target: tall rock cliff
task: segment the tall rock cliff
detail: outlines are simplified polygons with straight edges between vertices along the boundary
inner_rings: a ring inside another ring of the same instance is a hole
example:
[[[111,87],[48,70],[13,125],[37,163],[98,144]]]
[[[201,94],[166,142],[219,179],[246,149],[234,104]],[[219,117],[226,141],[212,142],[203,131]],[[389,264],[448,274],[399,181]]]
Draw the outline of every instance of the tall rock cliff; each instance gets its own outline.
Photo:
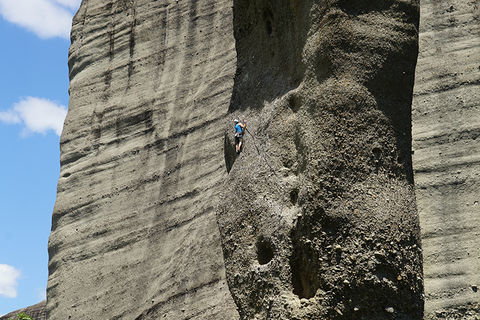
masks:
[[[427,318],[440,319],[480,319],[480,293],[477,286],[480,286],[480,175],[480,142],[480,2],[473,0],[459,0],[445,1],[423,0],[421,14],[420,52],[417,69],[414,104],[414,163],[418,205],[423,235],[426,306]]]
[[[215,0],[190,1],[118,0],[114,1],[84,0],[74,20],[70,56],[71,97],[69,110],[61,140],[61,172],[49,246],[50,252],[47,313],[50,320],[151,319],[238,319],[225,279],[224,265],[213,200],[218,194],[226,174],[223,151],[223,128],[230,101],[236,65],[232,20],[231,2]]]
[[[245,152],[234,162],[227,181],[218,214],[223,243],[228,283],[242,319],[379,319],[422,319],[423,314],[421,257],[419,229],[413,191],[413,176],[411,164],[411,107],[415,64],[417,59],[418,3],[413,1],[250,1],[235,1],[234,20],[238,64],[230,113],[249,120],[251,134],[247,136]]]
[[[418,33],[418,1],[284,0],[165,0],[84,0],[74,22],[70,55],[71,101],[61,141],[61,173],[49,247],[50,254],[47,311],[49,320],[80,319],[330,319],[421,319],[423,311],[420,235],[414,198],[411,159],[411,106]],[[250,135],[246,136],[244,152],[236,157],[224,128],[235,117],[247,120]]]

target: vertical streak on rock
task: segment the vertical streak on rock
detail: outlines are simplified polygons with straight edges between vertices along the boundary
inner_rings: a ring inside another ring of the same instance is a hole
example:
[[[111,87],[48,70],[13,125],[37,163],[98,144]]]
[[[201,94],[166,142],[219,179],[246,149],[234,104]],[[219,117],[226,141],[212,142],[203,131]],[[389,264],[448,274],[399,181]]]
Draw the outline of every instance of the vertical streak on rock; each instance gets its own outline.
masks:
[[[128,68],[128,73],[129,85],[126,87],[128,88],[130,87],[130,83],[131,77],[133,73],[134,63],[133,58],[134,60],[135,46],[135,30],[137,22],[135,3],[133,2],[132,1],[131,14],[131,24],[129,36],[129,54],[130,58]]]
[[[106,5],[106,11],[110,8],[110,13],[111,19],[110,21],[108,34],[109,36],[109,64],[108,68],[105,72],[104,81],[105,86],[104,93],[104,99],[107,100],[110,94],[110,89],[112,78],[112,63],[114,59],[115,55],[115,15],[114,13],[116,8],[115,8],[113,0]],[[99,126],[98,131],[100,135],[101,129]],[[96,126],[93,122],[91,126]]]
[[[161,76],[164,71],[166,55],[168,51],[168,30],[169,4],[165,4],[160,14],[161,15],[158,20],[158,23],[153,23],[152,27],[160,32],[159,37],[164,39],[163,41],[156,44],[154,48],[155,62],[155,79],[153,82],[153,89],[156,91],[162,85],[161,81]]]
[[[480,188],[479,165],[480,146],[479,141],[480,129],[480,4],[474,0],[457,0],[443,1],[421,0],[422,16],[420,34],[420,53],[417,70],[414,104],[414,161],[417,198],[421,222],[425,264],[426,319],[477,319],[480,315],[480,293],[476,288],[480,283],[480,205],[479,192]]]
[[[238,62],[233,97],[230,106],[231,117],[246,119],[253,136],[246,136],[244,150],[232,166],[217,215],[221,232],[229,286],[242,319],[362,319],[369,320],[400,319],[421,320],[423,315],[423,286],[419,226],[415,203],[411,162],[411,106],[415,65],[418,51],[418,1],[346,1],[235,0],[234,5],[234,23]]]
[[[146,0],[117,0],[110,2],[99,0],[84,0],[74,20],[69,60],[71,97],[69,111],[61,140],[61,171],[49,245],[48,319],[52,320],[79,319],[160,319],[235,320],[238,315],[226,284],[220,237],[213,207],[215,198],[226,175],[223,153],[223,126],[231,97],[236,60],[232,24],[231,2],[227,0],[164,1]]]

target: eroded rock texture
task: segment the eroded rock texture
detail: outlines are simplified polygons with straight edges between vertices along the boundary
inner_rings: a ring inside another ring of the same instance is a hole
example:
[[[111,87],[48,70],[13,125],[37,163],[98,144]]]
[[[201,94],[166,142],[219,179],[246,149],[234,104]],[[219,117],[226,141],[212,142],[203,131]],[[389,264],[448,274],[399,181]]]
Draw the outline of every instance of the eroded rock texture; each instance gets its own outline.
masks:
[[[71,102],[61,142],[61,174],[51,236],[47,311],[50,320],[79,319],[227,319],[293,319],[420,320],[423,312],[420,237],[412,184],[411,151],[411,103],[418,34],[418,1],[284,0],[194,0],[84,0],[74,22],[70,56]],[[243,154],[235,156],[224,125],[235,116],[247,120],[252,135],[247,136]]]
[[[237,53],[237,70],[230,112],[236,117],[247,119],[252,135],[247,135],[245,150],[233,163],[218,212],[218,218],[223,242],[228,283],[242,319],[383,319],[423,319],[423,292],[419,228],[414,196],[411,160],[411,104],[417,49],[418,23],[418,1],[257,1],[235,0],[234,23]]]
[[[414,162],[418,204],[423,236],[426,306],[427,319],[480,319],[480,293],[477,287],[480,283],[480,185],[479,166],[480,144],[480,2],[473,0],[459,0],[445,1],[423,0],[420,39],[420,52],[417,69],[414,104]]]
[[[218,194],[226,174],[223,151],[223,128],[231,96],[235,70],[235,54],[230,1],[209,0],[193,1],[118,0],[114,1],[84,0],[74,20],[70,56],[71,98],[69,110],[61,140],[61,173],[49,247],[50,257],[47,307],[49,320],[148,319],[238,319],[237,314],[226,283],[223,258],[212,199]]]

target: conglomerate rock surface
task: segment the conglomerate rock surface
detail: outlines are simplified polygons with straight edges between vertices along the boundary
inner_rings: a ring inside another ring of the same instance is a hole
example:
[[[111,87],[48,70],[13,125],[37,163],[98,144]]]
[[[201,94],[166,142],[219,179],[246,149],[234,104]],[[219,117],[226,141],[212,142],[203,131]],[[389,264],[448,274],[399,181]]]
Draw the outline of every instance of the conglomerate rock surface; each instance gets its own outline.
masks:
[[[423,311],[422,263],[418,219],[415,207],[411,161],[411,103],[418,34],[418,2],[401,0],[348,1],[144,0],[84,0],[74,20],[70,55],[71,101],[61,141],[61,173],[49,247],[50,254],[47,311],[50,320],[81,319],[330,319],[421,319]],[[248,121],[250,132],[243,153],[236,157],[224,128],[234,116]]]
[[[480,38],[480,2],[473,0],[455,0],[447,1],[421,0],[420,48],[415,87],[413,116],[415,181],[417,186],[417,200],[421,223],[424,254],[426,313],[428,319],[480,319],[480,230]]]
[[[423,285],[419,228],[414,196],[411,160],[411,107],[417,49],[419,3],[411,1],[235,1],[234,22],[237,56],[237,70],[230,112],[236,117],[247,119],[250,127],[244,151],[237,159],[226,157],[230,171],[218,211],[218,217],[223,243],[228,283],[242,319],[369,319],[423,319]]]

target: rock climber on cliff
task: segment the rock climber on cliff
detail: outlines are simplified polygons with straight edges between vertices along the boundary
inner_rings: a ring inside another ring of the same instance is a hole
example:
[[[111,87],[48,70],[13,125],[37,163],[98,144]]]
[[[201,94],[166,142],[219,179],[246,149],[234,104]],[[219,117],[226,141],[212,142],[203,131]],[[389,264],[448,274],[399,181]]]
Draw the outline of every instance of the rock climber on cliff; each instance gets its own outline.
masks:
[[[246,124],[244,123],[242,123],[237,119],[234,120],[235,126],[234,124],[235,134],[235,144],[236,152],[238,155],[241,151],[242,150],[243,138],[244,132],[245,134]]]

